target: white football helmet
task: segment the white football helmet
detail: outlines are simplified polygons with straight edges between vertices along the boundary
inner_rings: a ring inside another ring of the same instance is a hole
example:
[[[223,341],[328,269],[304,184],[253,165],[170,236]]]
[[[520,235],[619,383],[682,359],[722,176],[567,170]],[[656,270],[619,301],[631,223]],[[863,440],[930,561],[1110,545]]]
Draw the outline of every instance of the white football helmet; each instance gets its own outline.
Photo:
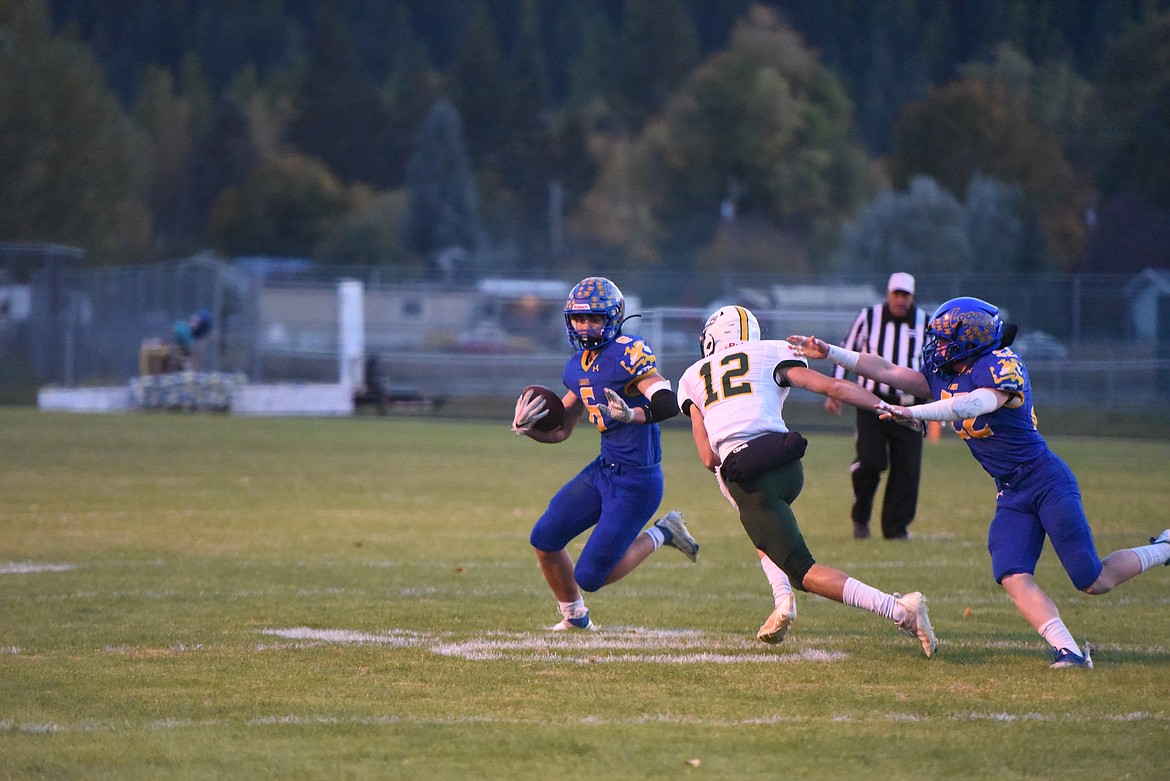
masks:
[[[761,330],[757,319],[748,309],[737,306],[725,306],[713,313],[706,322],[700,338],[700,348],[702,356],[706,357],[737,344],[761,339]]]

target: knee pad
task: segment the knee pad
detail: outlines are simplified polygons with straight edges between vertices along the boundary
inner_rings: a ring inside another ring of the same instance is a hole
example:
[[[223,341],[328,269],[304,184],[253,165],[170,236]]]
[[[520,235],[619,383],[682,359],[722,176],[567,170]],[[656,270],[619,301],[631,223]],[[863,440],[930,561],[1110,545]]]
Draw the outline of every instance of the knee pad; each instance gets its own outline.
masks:
[[[532,547],[543,552],[552,552],[558,550],[562,547],[555,544],[546,533],[544,533],[539,525],[534,526],[530,534],[529,542]]]
[[[584,592],[590,593],[598,591],[604,584],[605,580],[608,576],[609,572],[601,572],[587,565],[582,566],[579,562],[574,571],[574,577],[580,589]]]

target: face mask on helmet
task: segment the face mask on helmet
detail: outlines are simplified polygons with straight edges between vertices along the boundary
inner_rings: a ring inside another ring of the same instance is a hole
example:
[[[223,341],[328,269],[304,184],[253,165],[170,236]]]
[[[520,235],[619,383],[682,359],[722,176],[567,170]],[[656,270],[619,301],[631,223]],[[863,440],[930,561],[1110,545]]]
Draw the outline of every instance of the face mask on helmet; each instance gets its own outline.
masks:
[[[603,277],[589,277],[576,284],[569,295],[564,308],[565,325],[570,344],[577,350],[594,349],[612,341],[620,335],[624,317],[625,301],[620,289],[611,281]],[[604,318],[600,326],[580,332],[572,322],[572,315],[598,315]]]
[[[735,306],[727,306],[718,310],[709,317],[701,334],[700,341],[700,351],[702,356],[706,357],[733,345],[761,339],[761,333],[759,324],[755,316],[746,308]]]
[[[1000,347],[1004,334],[1004,323],[999,317],[999,309],[993,305],[976,298],[962,297],[945,302],[935,311],[927,328],[922,353],[923,365],[932,373],[954,374],[956,366]]]

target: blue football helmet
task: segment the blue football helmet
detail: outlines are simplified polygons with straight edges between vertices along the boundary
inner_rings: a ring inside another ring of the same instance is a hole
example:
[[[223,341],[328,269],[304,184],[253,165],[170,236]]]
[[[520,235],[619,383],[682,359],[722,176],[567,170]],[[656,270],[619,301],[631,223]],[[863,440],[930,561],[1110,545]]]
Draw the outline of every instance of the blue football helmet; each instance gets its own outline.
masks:
[[[575,285],[569,295],[564,308],[565,324],[570,343],[576,350],[595,349],[611,342],[620,335],[625,309],[625,299],[619,288],[609,279],[602,277],[587,277]],[[581,314],[604,315],[604,323],[599,327],[580,334],[571,322],[571,316]]]
[[[206,335],[211,329],[213,325],[213,320],[210,312],[206,309],[200,309],[190,317],[191,336],[197,339]]]
[[[939,306],[933,314],[927,327],[922,352],[922,363],[931,373],[953,374],[955,366],[1000,347],[1003,341],[1005,323],[1000,319],[998,307],[979,299],[971,297],[959,297],[948,301]]]

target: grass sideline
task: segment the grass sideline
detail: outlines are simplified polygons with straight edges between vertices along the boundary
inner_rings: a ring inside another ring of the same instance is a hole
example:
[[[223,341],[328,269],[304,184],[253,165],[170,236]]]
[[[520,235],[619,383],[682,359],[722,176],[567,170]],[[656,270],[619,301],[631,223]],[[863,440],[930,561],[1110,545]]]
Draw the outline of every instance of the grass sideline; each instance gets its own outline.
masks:
[[[682,508],[703,548],[697,566],[665,549],[623,581],[588,598],[602,632],[588,638],[551,636],[539,629],[555,621],[554,607],[527,543],[527,532],[552,491],[596,452],[596,436],[585,430],[556,449],[512,436],[504,422],[388,418],[260,419],[161,414],[92,416],[0,408],[0,778],[696,779],[1161,778],[1169,765],[1170,569],[1148,573],[1102,598],[1077,594],[1047,551],[1038,572],[1077,638],[1095,643],[1096,671],[1049,671],[1043,645],[990,579],[984,541],[994,487],[954,437],[928,445],[916,538],[907,544],[852,540],[847,520],[850,437],[833,431],[810,436],[805,491],[795,507],[815,556],[887,590],[924,591],[941,644],[935,660],[924,660],[917,643],[874,616],[802,594],[793,635],[779,648],[761,646],[752,635],[771,607],[767,587],[741,527],[696,458],[685,430],[665,430],[666,507]],[[1077,471],[1102,552],[1138,543],[1170,525],[1170,442],[1055,437],[1051,444]]]

